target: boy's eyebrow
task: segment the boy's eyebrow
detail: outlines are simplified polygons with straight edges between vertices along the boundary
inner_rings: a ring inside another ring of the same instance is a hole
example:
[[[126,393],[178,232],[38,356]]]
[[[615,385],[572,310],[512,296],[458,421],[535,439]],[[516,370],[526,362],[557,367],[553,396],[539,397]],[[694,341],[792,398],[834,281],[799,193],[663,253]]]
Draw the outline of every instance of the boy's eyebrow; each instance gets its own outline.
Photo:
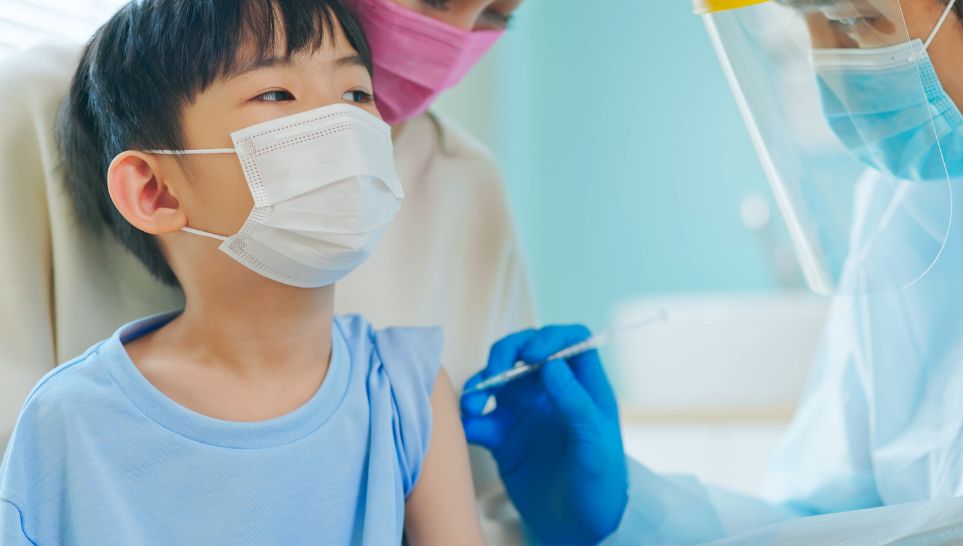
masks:
[[[336,66],[341,67],[353,67],[358,66],[368,68],[363,58],[359,54],[354,54],[343,57],[335,61]]]
[[[232,79],[237,78],[246,74],[260,69],[281,66],[288,66],[292,64],[290,57],[271,56],[263,58],[251,59],[240,62],[237,68],[232,71],[228,79]],[[334,61],[334,65],[339,68],[352,67],[358,66],[366,68],[367,66],[364,60],[360,55],[352,54],[343,57]]]

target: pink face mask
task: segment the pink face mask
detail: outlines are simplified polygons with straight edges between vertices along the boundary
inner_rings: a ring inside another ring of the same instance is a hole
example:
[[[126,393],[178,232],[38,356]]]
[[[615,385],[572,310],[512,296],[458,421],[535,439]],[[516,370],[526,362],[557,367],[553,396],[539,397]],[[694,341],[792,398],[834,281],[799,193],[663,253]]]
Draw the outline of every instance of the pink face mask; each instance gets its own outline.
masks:
[[[497,30],[473,32],[454,27],[403,7],[390,0],[352,0],[353,10],[360,21],[370,43],[374,66],[374,89],[378,107],[385,121],[390,124],[400,123],[425,112],[442,92],[456,85],[479,60],[485,55],[505,31]]]

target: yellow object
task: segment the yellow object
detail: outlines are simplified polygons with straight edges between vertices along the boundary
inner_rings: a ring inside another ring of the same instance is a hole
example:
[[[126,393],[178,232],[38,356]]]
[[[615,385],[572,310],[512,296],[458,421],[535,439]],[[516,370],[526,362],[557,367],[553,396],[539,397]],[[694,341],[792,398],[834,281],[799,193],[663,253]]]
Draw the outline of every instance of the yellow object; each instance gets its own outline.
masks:
[[[694,12],[698,15],[702,15],[752,6],[771,1],[769,0],[693,0],[693,6]]]

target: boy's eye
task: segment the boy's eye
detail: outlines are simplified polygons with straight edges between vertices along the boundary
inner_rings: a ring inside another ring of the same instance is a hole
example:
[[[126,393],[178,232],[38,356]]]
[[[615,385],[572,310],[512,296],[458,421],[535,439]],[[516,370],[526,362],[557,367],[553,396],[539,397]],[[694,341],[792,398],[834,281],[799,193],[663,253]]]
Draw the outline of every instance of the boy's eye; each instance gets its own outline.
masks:
[[[364,104],[371,103],[374,99],[373,95],[363,90],[353,90],[345,93],[341,98],[346,101]]]
[[[258,96],[253,100],[261,102],[283,102],[296,100],[292,94],[284,90],[272,90]]]

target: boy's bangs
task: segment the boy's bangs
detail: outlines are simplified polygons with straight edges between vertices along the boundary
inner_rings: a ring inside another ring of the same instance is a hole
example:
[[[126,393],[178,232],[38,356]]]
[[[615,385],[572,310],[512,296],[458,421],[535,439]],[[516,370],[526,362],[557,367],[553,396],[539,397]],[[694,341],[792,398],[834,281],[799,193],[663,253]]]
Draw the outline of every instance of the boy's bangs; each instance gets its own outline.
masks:
[[[370,71],[370,55],[361,28],[340,4],[313,0],[242,0],[235,2],[215,2],[221,9],[207,9],[205,14],[217,18],[212,21],[201,21],[196,28],[208,30],[212,40],[199,61],[198,67],[209,67],[210,71],[201,75],[198,91],[202,91],[217,79],[229,77],[251,63],[265,62],[276,57],[286,58],[302,52],[313,52],[336,42],[338,33],[342,32],[350,44],[366,62]]]

